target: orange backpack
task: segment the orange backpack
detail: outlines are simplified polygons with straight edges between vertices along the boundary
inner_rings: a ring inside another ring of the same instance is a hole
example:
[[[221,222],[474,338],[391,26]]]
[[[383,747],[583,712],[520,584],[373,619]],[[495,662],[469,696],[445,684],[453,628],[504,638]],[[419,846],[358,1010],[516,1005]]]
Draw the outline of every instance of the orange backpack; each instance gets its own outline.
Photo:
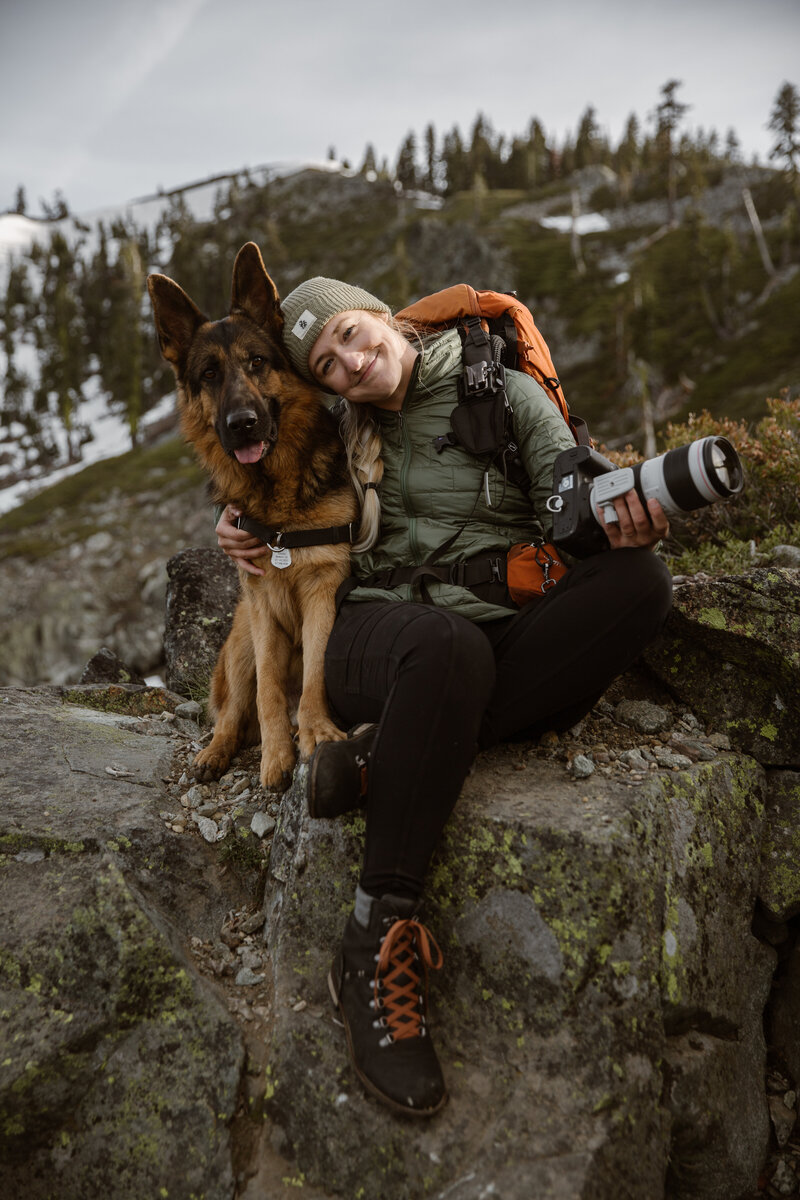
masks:
[[[465,363],[485,362],[492,353],[492,339],[497,336],[503,344],[502,349],[494,348],[501,364],[528,374],[538,382],[559,410],[579,444],[591,444],[584,420],[570,413],[547,345],[536,325],[532,313],[511,293],[475,289],[467,284],[457,284],[419,300],[396,313],[397,318],[407,320],[420,330],[439,330],[459,326],[465,341]],[[471,349],[479,328],[486,337],[480,340],[478,348]],[[479,380],[474,389],[475,393],[482,391]]]

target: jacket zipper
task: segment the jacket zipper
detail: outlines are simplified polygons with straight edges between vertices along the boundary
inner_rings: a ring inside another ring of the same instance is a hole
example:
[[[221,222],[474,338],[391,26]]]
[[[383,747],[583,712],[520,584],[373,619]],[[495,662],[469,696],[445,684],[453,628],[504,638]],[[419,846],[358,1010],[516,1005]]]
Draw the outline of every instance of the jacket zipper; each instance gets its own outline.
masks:
[[[400,484],[404,510],[408,518],[408,533],[412,562],[418,562],[420,551],[417,541],[416,531],[417,527],[417,520],[411,504],[407,483],[411,457],[411,448],[410,439],[404,414],[400,410],[398,417],[403,449],[403,459],[400,476]]]

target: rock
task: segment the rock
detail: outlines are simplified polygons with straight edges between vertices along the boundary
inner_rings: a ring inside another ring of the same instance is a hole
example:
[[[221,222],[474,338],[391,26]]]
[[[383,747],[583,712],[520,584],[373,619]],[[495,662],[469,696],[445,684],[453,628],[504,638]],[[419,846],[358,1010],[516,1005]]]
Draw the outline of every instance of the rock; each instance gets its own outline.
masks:
[[[14,1015],[12,1052],[0,1063],[0,1151],[12,1165],[9,1185],[29,1196],[203,1194],[210,1200],[273,1194],[277,1180],[300,1179],[312,1200],[359,1193],[387,1199],[500,1196],[507,1200],[642,1197],[652,1200],[723,1200],[751,1194],[766,1157],[770,1123],[784,1131],[793,1119],[800,1059],[800,956],[792,940],[800,893],[794,873],[799,772],[790,762],[792,727],[779,729],[765,773],[758,740],[742,755],[743,724],[729,728],[722,714],[685,698],[657,736],[611,724],[618,712],[652,720],[653,683],[616,684],[579,729],[523,751],[500,747],[479,757],[431,866],[422,915],[443,947],[446,967],[432,978],[431,1022],[452,1096],[447,1109],[415,1134],[363,1092],[348,1061],[342,1031],[331,1016],[325,980],[349,907],[363,849],[363,816],[311,822],[304,807],[305,764],[299,765],[291,791],[262,812],[242,798],[259,780],[245,755],[218,786],[193,785],[185,771],[189,720],[176,713],[182,697],[127,684],[1,694],[0,750],[9,783],[0,802],[0,903],[11,916],[10,955],[0,956],[0,1011]],[[753,599],[759,572],[724,583],[731,598],[750,590],[747,636],[712,619],[716,664],[743,689],[761,651],[786,667],[779,698],[790,710],[798,673],[788,620],[800,579],[774,569],[762,607]],[[237,892],[241,854],[264,855],[250,827],[255,816],[270,841],[264,908],[253,914],[253,892]],[[258,1120],[267,1106],[266,1140],[240,1125],[234,1183],[229,1116],[251,1098]],[[697,635],[666,659],[692,679],[709,635],[686,600]],[[254,1033],[264,1071],[240,1089],[242,1038],[231,1016]],[[571,755],[597,761],[610,761],[582,780],[563,770]],[[770,1106],[764,1093],[765,1025],[781,1071],[770,1069]],[[241,1165],[246,1143],[262,1156],[256,1183]],[[242,832],[206,844],[198,821],[223,836],[234,816]],[[697,577],[678,590],[680,597],[721,583]],[[181,618],[188,629],[203,624],[187,603]],[[157,1180],[143,1145],[165,1166]],[[221,1008],[209,987],[227,992],[228,1009]],[[167,1115],[163,1142],[154,1115]]]
[[[633,748],[628,750],[623,751],[619,754],[618,761],[636,771],[646,771],[648,768],[648,762],[638,748]]]
[[[262,974],[257,974],[249,967],[244,966],[238,971],[235,978],[236,985],[242,987],[251,987],[263,982],[266,977]]]
[[[674,751],[687,757],[692,761],[712,761],[716,753],[712,747],[695,739],[680,733],[671,733],[670,738],[670,745]]]
[[[673,770],[691,766],[692,760],[689,756],[675,752],[663,747],[657,747],[654,753],[654,757],[656,762],[660,767]]]
[[[797,1195],[798,1179],[797,1175],[790,1164],[785,1158],[780,1158],[770,1181],[771,1186],[779,1196],[793,1197]]]
[[[146,680],[137,672],[123,663],[115,653],[106,647],[102,647],[88,662],[82,672],[79,681],[82,684],[115,683],[130,683],[144,685]]]
[[[796,932],[794,943],[780,970],[779,979],[780,987],[776,987],[771,1007],[771,1040],[780,1062],[784,1063],[794,1081],[800,1081],[800,947]]]
[[[0,1158],[5,1191],[32,1198],[114,1195],[119,1200],[140,1200],[143,1196],[203,1194],[209,1200],[230,1200],[234,1187],[230,1132],[245,1054],[238,1028],[191,966],[176,936],[181,924],[211,928],[234,899],[207,848],[198,840],[164,838],[158,790],[179,741],[141,737],[137,717],[65,703],[59,688],[3,692],[0,753],[6,772],[0,810],[0,908],[4,914],[0,974],[3,1052],[0,1067]],[[126,770],[110,777],[104,769],[110,756]]]
[[[701,579],[676,590],[672,612],[661,637],[644,652],[644,661],[671,693],[717,730],[729,736],[733,744],[766,765],[800,768],[800,570],[781,567],[755,569],[744,575]]]
[[[577,754],[573,759],[571,768],[572,774],[576,779],[583,779],[587,778],[593,774],[595,770],[595,765],[591,758],[582,754]]]
[[[215,843],[219,838],[220,831],[215,821],[206,816],[194,815],[193,819],[201,835],[207,843]]]
[[[305,815],[303,763],[283,800],[272,848],[266,903],[269,957],[276,992],[268,1109],[284,1131],[283,1153],[291,1154],[308,1179],[344,1195],[359,1189],[383,1199],[441,1194],[454,1179],[471,1176],[469,1196],[500,1194],[507,1200],[528,1200],[531,1195],[619,1200],[620,1193],[661,1198],[668,1163],[679,1178],[690,1169],[697,1200],[737,1196],[764,1163],[769,1130],[763,1084],[765,1055],[761,1017],[776,957],[750,933],[759,870],[758,853],[764,819],[764,774],[755,762],[735,756],[648,778],[640,787],[594,775],[590,784],[568,778],[559,763],[540,757],[531,773],[515,772],[511,756],[501,750],[482,756],[468,779],[429,873],[423,916],[445,952],[445,969],[432,978],[432,1026],[451,1094],[450,1104],[426,1130],[424,1159],[393,1116],[365,1097],[349,1065],[341,1031],[327,1014],[325,981],[361,854],[363,821],[313,822]],[[690,1070],[682,1039],[696,1034],[704,1044],[687,1048],[701,1068]],[[667,1096],[658,1062],[671,1062],[675,1088]],[[347,1094],[347,1120],[330,1100],[335,1088]],[[296,1012],[298,978],[309,1009]],[[501,1147],[514,1145],[513,1166]],[[369,1148],[360,1131],[370,1127]]]
[[[273,832],[276,827],[276,819],[263,812],[256,812],[253,816],[250,825],[251,830],[255,833],[257,837],[263,838]]]
[[[202,706],[197,702],[192,700],[184,702],[176,706],[175,711],[175,716],[196,722],[201,718],[203,711]]]
[[[795,569],[800,568],[800,547],[792,545],[776,545],[770,554],[770,560],[773,565],[789,567]]]
[[[666,709],[649,701],[637,700],[623,700],[617,707],[615,713],[616,720],[642,733],[651,734],[659,733],[669,728],[672,723],[672,716]]]
[[[800,914],[800,771],[768,771],[768,796],[767,823],[761,853],[761,872],[759,896],[768,917],[774,921],[786,921]]]
[[[769,1113],[778,1146],[783,1147],[787,1142],[793,1131],[796,1121],[797,1114],[793,1106],[787,1107],[782,1096],[768,1096]]]
[[[221,648],[229,632],[239,592],[238,573],[222,550],[215,549],[189,549],[172,556],[167,565],[166,631],[164,641],[167,687],[181,694],[193,698],[207,696],[210,676]]]

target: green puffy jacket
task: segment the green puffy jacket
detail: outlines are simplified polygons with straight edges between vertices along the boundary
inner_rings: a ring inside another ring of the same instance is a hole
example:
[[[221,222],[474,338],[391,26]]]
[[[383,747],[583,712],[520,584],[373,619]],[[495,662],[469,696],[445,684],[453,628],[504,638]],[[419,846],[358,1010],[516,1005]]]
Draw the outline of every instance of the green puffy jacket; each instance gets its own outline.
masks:
[[[384,476],[379,489],[381,505],[381,534],[374,548],[351,557],[354,576],[362,579],[387,568],[421,564],[464,524],[454,545],[436,561],[438,565],[459,562],[497,550],[504,555],[510,546],[544,532],[549,538],[552,520],[544,505],[552,490],[554,461],[559,452],[574,445],[574,439],[556,406],[532,378],[516,371],[507,371],[507,393],[513,412],[515,434],[532,487],[528,498],[493,466],[489,467],[490,508],[484,490],[484,463],[455,445],[437,453],[433,440],[450,429],[450,415],[457,402],[457,383],[462,370],[462,346],[458,332],[453,329],[426,343],[419,369],[400,412],[376,411],[383,439]],[[437,581],[426,582],[432,601],[479,623],[508,615],[508,609],[483,601],[467,588]],[[420,598],[408,583],[389,590],[358,586],[348,595],[348,601],[383,599],[395,602]]]

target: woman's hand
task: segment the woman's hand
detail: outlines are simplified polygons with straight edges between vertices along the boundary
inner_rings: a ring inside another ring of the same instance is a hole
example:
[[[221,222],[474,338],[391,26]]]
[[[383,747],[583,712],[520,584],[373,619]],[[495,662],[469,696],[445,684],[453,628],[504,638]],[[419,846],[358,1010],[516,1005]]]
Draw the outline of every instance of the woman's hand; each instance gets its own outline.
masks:
[[[669,533],[669,522],[659,501],[654,499],[649,500],[645,510],[636,491],[632,490],[612,501],[618,517],[618,523],[607,523],[603,526],[612,550],[624,548],[654,548],[660,540],[667,537]]]
[[[251,574],[258,576],[264,575],[266,571],[251,560],[269,553],[269,548],[246,531],[237,528],[233,522],[243,513],[237,508],[227,504],[215,528],[219,547],[229,556],[236,565]]]

